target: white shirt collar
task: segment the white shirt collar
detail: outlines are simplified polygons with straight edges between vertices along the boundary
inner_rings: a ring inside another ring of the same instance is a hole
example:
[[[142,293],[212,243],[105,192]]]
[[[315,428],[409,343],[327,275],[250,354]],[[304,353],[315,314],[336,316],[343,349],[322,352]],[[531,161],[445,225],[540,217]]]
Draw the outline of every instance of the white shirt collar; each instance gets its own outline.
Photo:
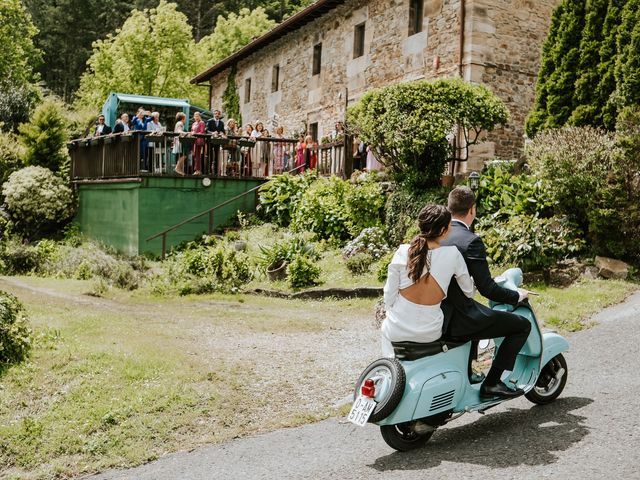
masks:
[[[461,220],[457,219],[452,219],[452,222],[457,222],[461,224],[467,228],[469,230],[470,230],[470,226],[466,224],[466,223]]]

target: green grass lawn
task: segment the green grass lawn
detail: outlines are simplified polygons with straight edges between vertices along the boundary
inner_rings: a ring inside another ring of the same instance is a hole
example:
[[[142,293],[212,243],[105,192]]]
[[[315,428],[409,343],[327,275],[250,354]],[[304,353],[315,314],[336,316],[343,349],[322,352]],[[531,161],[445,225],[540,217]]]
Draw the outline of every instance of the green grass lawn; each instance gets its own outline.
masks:
[[[0,383],[0,477],[29,479],[62,478],[111,468],[137,465],[171,452],[229,440],[236,437],[316,421],[338,412],[334,402],[348,394],[359,369],[378,354],[378,337],[371,318],[374,299],[309,301],[275,299],[248,295],[214,295],[186,297],[152,297],[148,293],[111,290],[104,299],[82,295],[91,289],[91,282],[27,277],[0,280],[0,289],[15,293],[26,305],[36,337],[31,359],[2,373]],[[587,280],[562,290],[533,284],[527,287],[542,294],[532,300],[536,313],[548,326],[571,331],[585,327],[589,316],[607,305],[622,301],[638,285],[621,281]],[[355,346],[355,338],[366,339],[368,350]]]

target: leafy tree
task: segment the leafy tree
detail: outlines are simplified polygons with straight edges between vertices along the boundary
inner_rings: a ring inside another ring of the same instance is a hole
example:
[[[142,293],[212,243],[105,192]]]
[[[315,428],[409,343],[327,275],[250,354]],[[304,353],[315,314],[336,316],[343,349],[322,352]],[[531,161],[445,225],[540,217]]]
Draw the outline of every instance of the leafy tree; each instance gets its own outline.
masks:
[[[395,85],[368,92],[348,110],[348,124],[373,149],[380,161],[388,167],[395,180],[411,190],[417,191],[439,184],[446,162],[453,153],[449,139],[459,128],[469,146],[477,142],[482,131],[492,130],[497,124],[505,124],[508,118],[508,111],[504,103],[484,86],[471,84],[458,80],[440,80],[435,82],[419,81]]]
[[[41,58],[40,51],[33,45],[33,38],[37,32],[26,9],[19,0],[1,0],[0,5],[0,43],[2,47],[2,54],[0,58],[0,78],[9,80],[15,85],[25,85],[37,79],[33,71],[33,66],[38,64]]]
[[[575,108],[574,91],[580,59],[580,48],[581,36],[585,22],[585,0],[565,0],[554,12],[549,36],[543,48],[543,56],[538,82],[538,93],[534,109],[527,121],[526,128],[528,136],[533,136],[541,129],[559,127],[565,124]]]
[[[39,96],[37,88],[33,84],[14,82],[10,79],[0,79],[0,131],[4,130],[10,132],[15,131],[19,124],[27,121],[29,114],[37,100]]]
[[[59,102],[52,99],[48,99],[36,108],[30,123],[19,125],[20,139],[26,148],[25,165],[45,167],[52,171],[60,171],[67,158],[66,148],[67,134],[64,108]]]
[[[185,15],[177,11],[175,4],[162,0],[156,9],[135,10],[116,34],[95,42],[93,54],[88,62],[88,69],[81,78],[77,104],[98,108],[110,92],[118,91],[136,94],[175,97],[189,97],[197,103],[204,101],[204,94],[188,83],[195,71],[194,44],[191,31]]]
[[[2,50],[0,57],[0,130],[14,130],[20,122],[24,120],[37,97],[37,90],[33,84],[38,78],[32,69],[40,63],[41,53],[33,44],[33,37],[38,33],[27,11],[19,0],[3,0],[0,4],[0,43]]]
[[[246,8],[241,9],[238,14],[230,13],[227,18],[218,17],[215,29],[212,34],[205,37],[198,43],[198,58],[200,59],[199,70],[207,68],[232,54],[249,43],[255,38],[270,30],[275,26],[275,22],[269,19],[263,7],[259,7],[253,10]]]

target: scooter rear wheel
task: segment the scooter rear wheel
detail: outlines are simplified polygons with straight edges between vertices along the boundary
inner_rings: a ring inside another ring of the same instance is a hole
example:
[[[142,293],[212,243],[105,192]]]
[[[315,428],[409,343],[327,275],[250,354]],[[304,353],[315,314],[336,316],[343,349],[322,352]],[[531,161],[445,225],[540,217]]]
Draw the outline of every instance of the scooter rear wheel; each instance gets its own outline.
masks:
[[[382,436],[384,440],[388,445],[396,450],[404,452],[420,448],[425,445],[432,436],[435,430],[421,434],[416,433],[412,427],[410,422],[406,423],[393,425],[384,425],[380,427]]]
[[[562,354],[558,354],[553,358],[543,367],[537,382],[533,389],[526,393],[525,397],[530,401],[537,404],[542,405],[550,403],[556,399],[562,392],[566,384],[567,380],[568,367],[565,359]]]
[[[369,378],[376,378],[376,390],[383,394],[376,394],[376,406],[368,421],[374,423],[379,421],[390,415],[396,408],[400,402],[404,392],[406,377],[404,369],[399,361],[394,358],[382,358],[375,361],[368,366],[361,375],[356,384],[354,395],[354,401],[360,394],[361,388],[365,380]]]

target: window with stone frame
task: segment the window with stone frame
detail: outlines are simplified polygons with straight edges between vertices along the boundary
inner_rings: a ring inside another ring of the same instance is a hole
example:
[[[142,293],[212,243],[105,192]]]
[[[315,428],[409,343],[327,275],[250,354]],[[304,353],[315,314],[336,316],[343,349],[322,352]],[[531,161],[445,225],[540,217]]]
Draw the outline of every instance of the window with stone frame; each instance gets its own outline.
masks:
[[[245,79],[244,102],[245,104],[250,103],[251,99],[251,78],[246,78],[248,79]]]
[[[319,123],[315,122],[309,125],[309,130],[308,135],[312,136],[313,141],[316,142],[318,141],[318,124]]]
[[[279,78],[280,68],[279,64],[277,64],[273,66],[272,71],[272,85],[271,83],[272,92],[277,92],[279,89]]]
[[[364,23],[359,24],[354,27],[354,37],[353,58],[358,58],[364,55],[365,47],[365,28],[366,22],[362,22]]]
[[[409,9],[409,36],[422,32],[423,16],[423,6],[424,0],[410,0]]]
[[[322,43],[314,45],[313,53],[312,75],[316,75],[320,74],[321,70]]]

